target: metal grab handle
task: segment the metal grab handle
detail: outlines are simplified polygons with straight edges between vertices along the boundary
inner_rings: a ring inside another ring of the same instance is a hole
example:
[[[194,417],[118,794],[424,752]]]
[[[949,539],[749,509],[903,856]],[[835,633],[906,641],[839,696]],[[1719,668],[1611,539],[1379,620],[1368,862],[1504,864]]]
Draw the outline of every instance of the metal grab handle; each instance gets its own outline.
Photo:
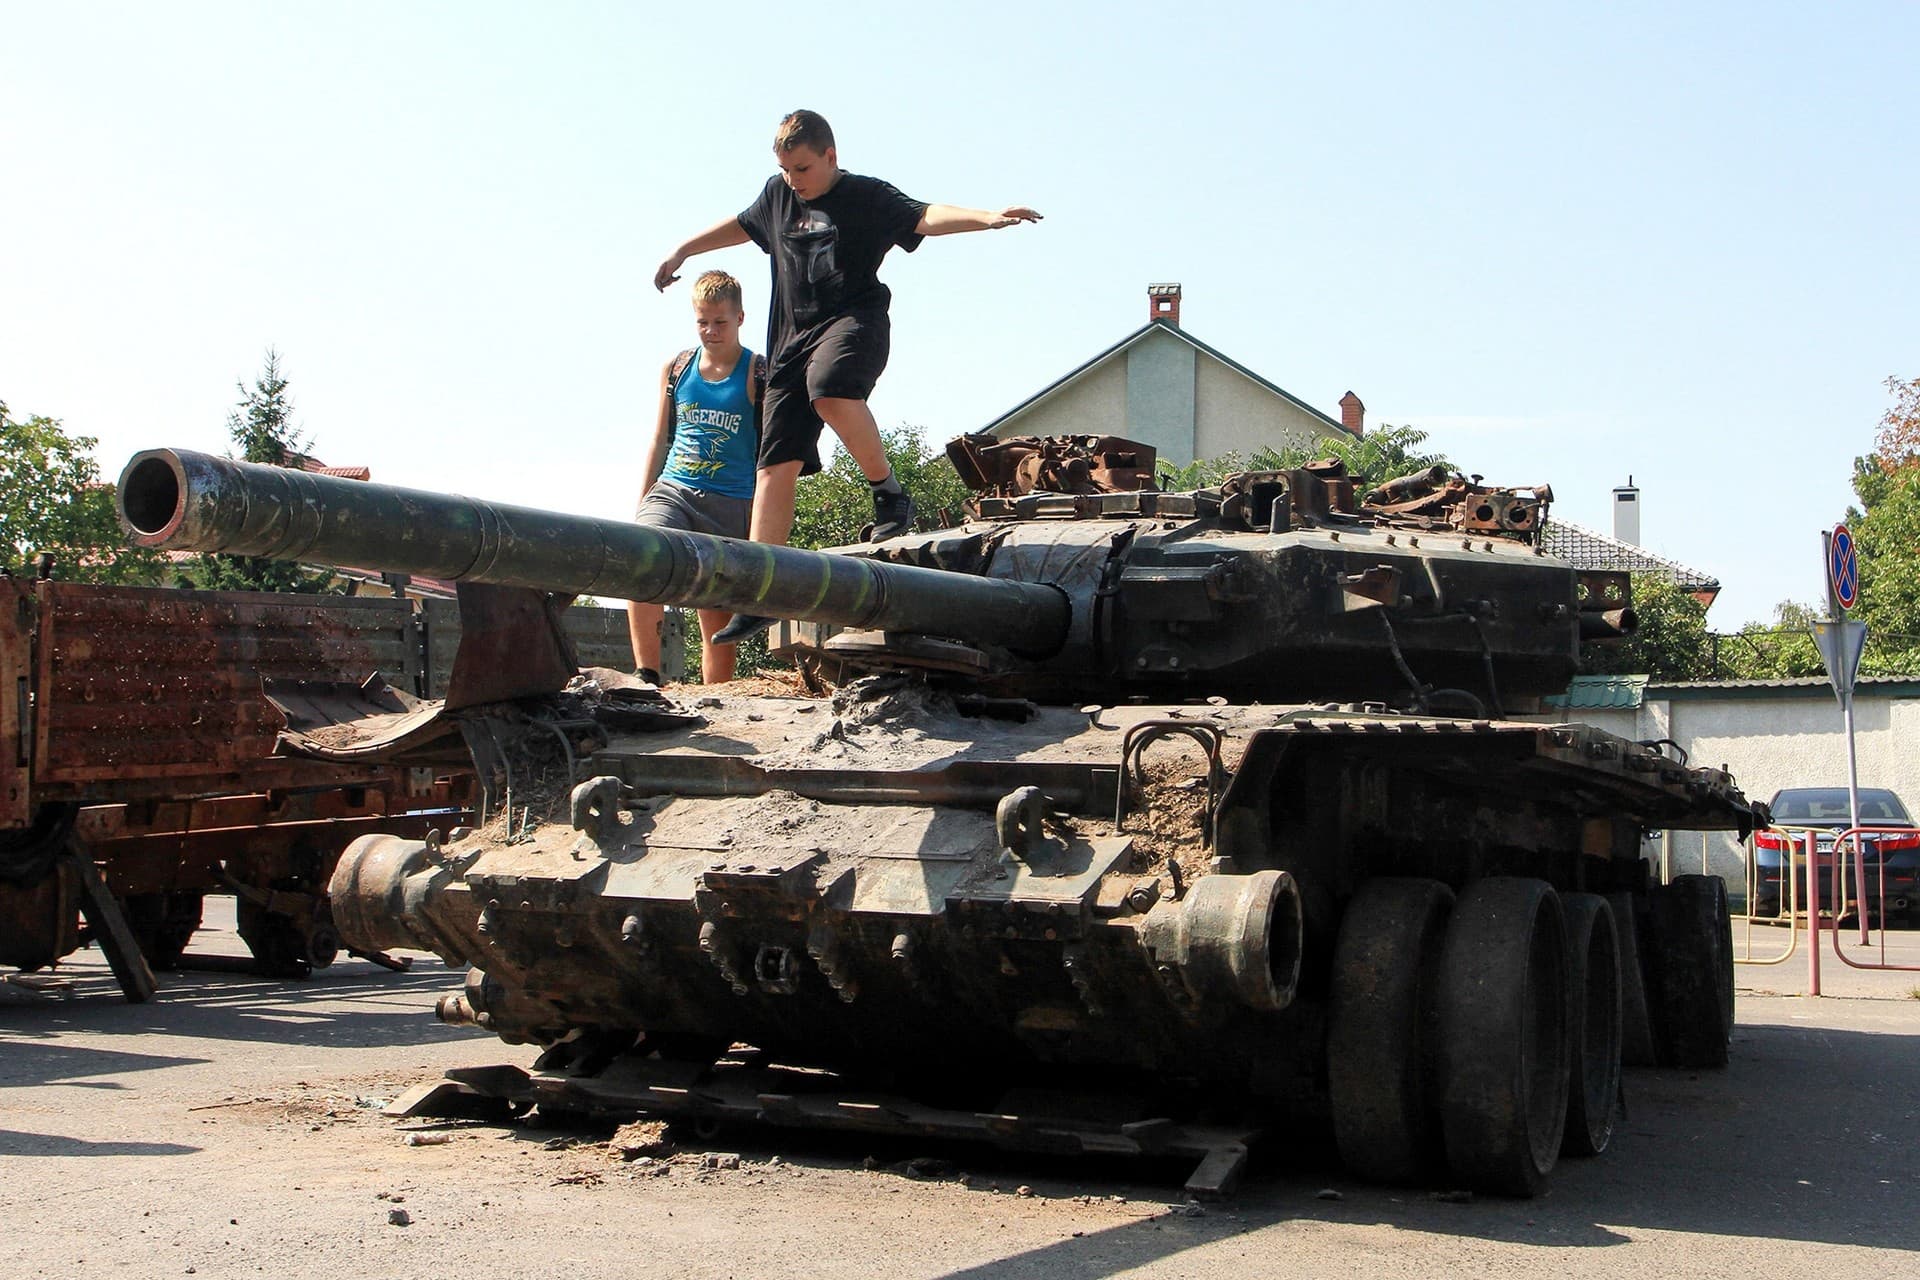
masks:
[[[1143,795],[1146,785],[1141,758],[1146,747],[1163,738],[1176,735],[1190,737],[1203,748],[1208,761],[1206,818],[1203,824],[1203,848],[1214,848],[1215,810],[1219,795],[1225,790],[1226,774],[1221,762],[1221,733],[1217,726],[1183,720],[1161,719],[1141,722],[1130,727],[1124,735],[1116,789],[1114,832],[1119,835],[1126,811],[1129,782]]]

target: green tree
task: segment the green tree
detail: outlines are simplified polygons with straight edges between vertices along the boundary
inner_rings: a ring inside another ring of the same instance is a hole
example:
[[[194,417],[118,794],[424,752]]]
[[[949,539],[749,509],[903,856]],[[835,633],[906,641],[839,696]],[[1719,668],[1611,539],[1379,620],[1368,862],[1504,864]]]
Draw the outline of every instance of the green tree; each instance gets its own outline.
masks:
[[[1162,489],[1174,491],[1211,487],[1235,472],[1253,470],[1292,470],[1317,459],[1337,458],[1346,463],[1349,472],[1370,485],[1438,465],[1452,467],[1445,454],[1428,450],[1426,432],[1410,426],[1384,425],[1360,437],[1322,437],[1304,445],[1290,445],[1277,450],[1266,446],[1249,455],[1234,452],[1176,467],[1163,459],[1158,465],[1156,478]]]
[[[862,528],[872,520],[871,486],[847,452],[838,450],[828,467],[798,481],[791,546],[817,549],[858,543]],[[913,494],[922,523],[955,524],[963,517],[962,503],[970,494],[942,450],[932,449],[920,428],[904,425],[881,431],[883,446],[900,482]],[[764,634],[743,642],[738,649],[738,675],[749,676],[772,664]],[[695,679],[700,669],[700,648],[696,620],[692,611],[682,611],[685,669]]]
[[[289,384],[281,369],[278,351],[270,347],[266,352],[264,366],[251,389],[242,381],[236,384],[242,398],[227,419],[228,433],[242,460],[279,466],[297,465],[308,443],[306,433],[294,424],[292,401],[287,389]]]
[[[1706,605],[1663,574],[1635,574],[1632,578],[1632,599],[1639,626],[1634,635],[1626,640],[1582,645],[1580,659],[1582,671],[1596,674],[1645,674],[1663,682],[1713,679],[1713,640],[1705,626]]]
[[[1846,519],[1855,538],[1860,566],[1860,602],[1852,616],[1866,623],[1883,648],[1876,656],[1884,663],[1911,671],[1920,659],[1920,559],[1920,379],[1889,379],[1886,384],[1895,401],[1882,418],[1873,453],[1855,460],[1853,486],[1860,505],[1849,509]]]
[[[1817,615],[1811,606],[1789,601],[1776,606],[1774,624],[1748,623],[1735,633],[1716,637],[1718,649],[1718,677],[1729,679],[1778,679],[1824,675],[1824,666],[1812,638],[1811,624]]]
[[[250,388],[244,381],[235,384],[242,396],[226,422],[230,438],[243,461],[279,466],[299,466],[309,439],[293,421],[294,407],[277,351],[269,347],[261,373]],[[244,590],[292,593],[332,593],[332,574],[291,563],[247,557],[203,553],[181,569],[180,584],[211,590]]]
[[[849,454],[840,449],[826,469],[798,481],[791,545],[813,549],[859,542],[861,528],[872,521],[871,486]],[[922,522],[955,523],[962,517],[962,505],[969,493],[943,451],[932,448],[919,428],[906,425],[881,431],[883,446],[900,482],[913,495]]]
[[[1155,480],[1160,489],[1169,492],[1182,492],[1218,486],[1229,475],[1252,470],[1281,468],[1264,468],[1257,465],[1246,455],[1235,450],[1212,458],[1197,459],[1184,466],[1176,466],[1164,459],[1157,460]]]
[[[161,580],[165,563],[159,553],[127,545],[116,518],[114,485],[102,481],[93,454],[97,438],[67,435],[59,420],[39,415],[16,421],[0,401],[0,563],[15,573],[31,573],[30,558],[39,551],[52,553],[61,579],[120,584],[152,584]]]
[[[1859,505],[1849,507],[1846,518],[1855,540],[1860,572],[1860,601],[1851,616],[1868,624],[1869,634],[1861,665],[1862,674],[1911,676],[1920,672],[1920,378],[1889,377],[1885,384],[1894,400],[1879,423],[1872,452],[1854,460],[1852,485]],[[1730,678],[1769,679],[1825,675],[1812,635],[1812,624],[1824,612],[1790,600],[1777,606],[1774,625],[1751,623],[1718,640],[1720,675]]]

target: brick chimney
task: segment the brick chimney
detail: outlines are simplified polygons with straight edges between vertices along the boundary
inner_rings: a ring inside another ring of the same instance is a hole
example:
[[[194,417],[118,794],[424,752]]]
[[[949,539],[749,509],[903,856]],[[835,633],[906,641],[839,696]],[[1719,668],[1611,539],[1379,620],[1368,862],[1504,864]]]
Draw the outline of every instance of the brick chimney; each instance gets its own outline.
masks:
[[[1179,328],[1182,291],[1180,282],[1165,283],[1149,283],[1148,288],[1150,311],[1150,321],[1164,322]]]
[[[1349,389],[1338,403],[1342,411],[1342,426],[1357,438],[1363,435],[1364,427],[1364,403]]]

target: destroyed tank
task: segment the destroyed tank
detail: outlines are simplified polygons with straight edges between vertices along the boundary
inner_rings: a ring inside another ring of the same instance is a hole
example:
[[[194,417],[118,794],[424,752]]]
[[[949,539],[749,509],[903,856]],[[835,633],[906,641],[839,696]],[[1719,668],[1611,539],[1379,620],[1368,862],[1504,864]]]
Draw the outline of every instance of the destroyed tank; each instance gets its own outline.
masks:
[[[1733,1018],[1725,889],[1702,876],[1651,884],[1642,838],[1657,828],[1747,831],[1764,816],[1725,773],[1580,725],[1516,720],[1568,686],[1582,641],[1631,631],[1625,575],[1582,574],[1541,547],[1546,488],[1497,488],[1437,468],[1367,488],[1335,462],[1237,475],[1190,494],[1154,490],[1150,448],[1106,436],[1002,441],[967,436],[948,451],[976,494],[961,524],[825,553],[775,547],[355,482],[167,449],[136,455],[119,483],[123,522],[141,544],[381,569],[460,581],[465,638],[446,707],[373,708],[362,724],[283,735],[289,750],[404,754],[421,732],[464,734],[491,799],[480,827],[422,841],[370,835],[343,855],[330,892],[341,936],[360,949],[424,948],[471,970],[439,1015],[544,1049],[534,1067],[468,1073],[431,1091],[440,1106],[475,1094],[547,1107],[917,1132],[1060,1150],[1195,1157],[1191,1192],[1224,1191],[1261,1135],[1329,1133],[1356,1175],[1535,1194],[1561,1153],[1595,1154],[1609,1145],[1623,1061],[1722,1065]],[[702,691],[681,705],[605,670],[574,678],[543,593],[598,595],[781,617],[776,645],[832,698]]]

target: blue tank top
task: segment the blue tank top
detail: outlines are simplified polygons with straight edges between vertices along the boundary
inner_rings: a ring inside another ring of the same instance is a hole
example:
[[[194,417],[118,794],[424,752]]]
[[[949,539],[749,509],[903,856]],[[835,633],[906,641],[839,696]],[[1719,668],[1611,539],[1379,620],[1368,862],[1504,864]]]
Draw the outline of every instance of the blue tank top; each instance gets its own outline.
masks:
[[[756,414],[748,386],[753,357],[744,347],[728,378],[713,383],[701,376],[698,353],[675,382],[673,440],[662,476],[689,487],[729,497],[751,498],[754,492],[758,445]]]

